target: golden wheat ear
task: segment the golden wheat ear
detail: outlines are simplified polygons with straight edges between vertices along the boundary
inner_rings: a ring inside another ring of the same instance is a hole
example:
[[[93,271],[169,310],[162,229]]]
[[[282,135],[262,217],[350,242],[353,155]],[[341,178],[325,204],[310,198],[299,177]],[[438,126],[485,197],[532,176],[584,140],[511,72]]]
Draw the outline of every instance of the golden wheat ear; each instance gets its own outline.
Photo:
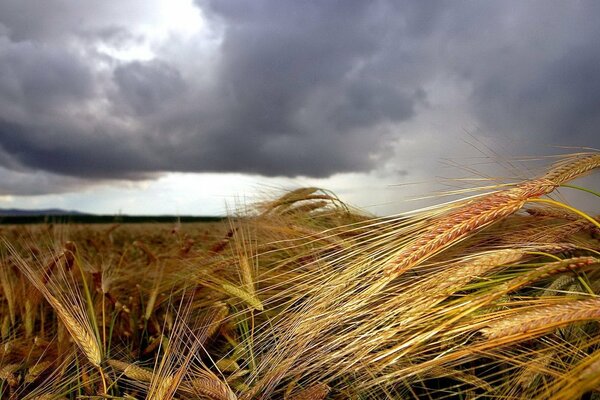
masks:
[[[150,382],[154,376],[152,371],[134,364],[112,359],[107,360],[107,364],[113,368],[117,371],[121,373],[126,377],[136,381],[143,382]]]
[[[559,327],[582,321],[600,319],[600,299],[592,299],[588,300],[582,300],[570,301],[560,304],[537,307],[524,312],[516,312],[512,315],[507,316],[500,320],[481,330],[484,336],[488,339],[497,339],[506,337],[522,335],[530,338],[549,331]]]
[[[305,388],[290,396],[285,398],[287,400],[324,400],[331,390],[329,386],[323,383],[317,383]]]
[[[42,266],[26,261],[14,250],[10,244],[4,243],[12,251],[18,268],[44,297],[52,307],[70,334],[73,340],[82,351],[92,365],[99,368],[102,362],[103,354],[97,332],[94,328],[93,316],[91,316],[78,284],[71,273],[58,268],[56,273],[61,274],[62,283],[58,283],[49,276]]]
[[[400,249],[390,262],[384,268],[385,274],[389,277],[395,277],[419,263],[426,260],[456,242],[514,213],[522,208],[527,201],[550,193],[558,186],[585,174],[594,169],[600,167],[600,153],[584,153],[566,158],[549,170],[542,178],[527,181],[514,187],[482,196],[471,201],[435,221],[431,227],[422,233],[404,248]]]

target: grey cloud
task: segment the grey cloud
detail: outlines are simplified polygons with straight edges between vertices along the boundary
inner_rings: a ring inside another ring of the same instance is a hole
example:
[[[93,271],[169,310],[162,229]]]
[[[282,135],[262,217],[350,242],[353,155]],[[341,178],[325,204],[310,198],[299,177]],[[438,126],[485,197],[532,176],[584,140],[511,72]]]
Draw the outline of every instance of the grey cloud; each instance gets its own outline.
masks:
[[[90,182],[82,179],[53,174],[41,171],[31,172],[33,171],[17,171],[0,167],[0,196],[8,194],[12,195],[25,196],[39,195],[61,193],[80,190],[90,185]]]
[[[479,119],[483,127],[495,134],[511,137],[529,137],[539,144],[551,144],[579,146],[600,146],[600,136],[597,131],[600,121],[600,43],[597,39],[600,35],[600,27],[597,22],[600,11],[600,3],[590,1],[567,5],[561,2],[517,2],[511,7],[506,6],[489,8],[475,7],[472,13],[451,14],[450,20],[467,22],[455,31],[455,40],[450,42],[447,51],[448,69],[459,73],[473,88],[470,99],[472,110]],[[484,28],[476,22],[482,19],[487,21]]]
[[[35,118],[40,114],[46,114],[50,112],[61,112],[61,108],[73,103],[77,104],[93,95],[94,85],[91,72],[85,62],[80,57],[61,48],[55,48],[31,42],[11,43],[3,40],[0,44],[0,100],[4,110],[11,108],[10,104],[20,106],[22,110],[30,114],[26,118]]]
[[[386,8],[361,2],[332,4],[285,2],[277,3],[257,2],[251,5],[218,3],[202,5],[216,24],[218,19],[224,26],[223,42],[219,54],[219,65],[212,88],[199,86],[191,75],[183,76],[178,67],[163,60],[123,63],[114,68],[109,86],[93,69],[93,59],[86,70],[80,67],[76,56],[63,51],[56,58],[73,67],[72,71],[51,67],[46,74],[33,75],[14,73],[16,81],[32,90],[22,93],[21,107],[35,101],[36,108],[52,115],[44,120],[4,116],[0,124],[0,144],[8,157],[24,166],[74,176],[123,178],[159,171],[204,171],[251,172],[266,175],[300,175],[325,176],[338,172],[370,169],[385,146],[387,131],[377,126],[407,120],[414,115],[416,104],[424,102],[425,94],[419,83],[407,78],[396,84],[378,78],[378,55],[385,50],[380,38],[389,28],[378,23]],[[80,114],[58,122],[62,114],[55,106],[64,106],[72,99],[97,104],[110,101],[110,113],[98,115]],[[127,38],[121,30],[112,25],[94,32],[108,40]],[[90,90],[75,89],[102,86],[90,99]],[[51,84],[62,85],[60,90],[50,88]],[[33,61],[40,54],[27,54]],[[4,64],[15,65],[10,58]]]
[[[157,1],[147,0],[130,0],[108,1],[83,0],[77,1],[51,0],[38,1],[31,0],[3,0],[0,4],[0,23],[6,27],[12,40],[19,42],[31,40],[31,41],[64,44],[65,40],[72,40],[74,36],[87,35],[94,32],[107,34],[113,32],[112,38],[117,29],[135,30],[145,23],[156,18],[156,14],[160,12],[155,5]]]
[[[563,56],[547,65],[545,69],[533,74],[517,74],[510,83],[506,76],[484,76],[473,96],[474,108],[490,128],[509,133],[518,133],[545,138],[554,142],[564,140],[570,143],[578,142],[582,145],[600,146],[600,135],[598,131],[600,120],[600,46],[595,45],[591,48],[584,48],[575,53],[567,52]],[[515,86],[515,81],[521,83]]]
[[[0,148],[4,153],[0,160],[5,160],[5,167],[11,166],[6,160],[7,158],[21,166],[21,169],[32,169],[48,171],[69,176],[105,179],[112,178],[141,179],[147,177],[152,170],[151,166],[152,154],[138,147],[138,143],[126,134],[109,133],[98,128],[87,131],[79,131],[68,125],[50,127],[26,123],[16,124],[0,119]]]
[[[46,171],[67,176],[94,179],[140,179],[171,171],[218,172],[242,172],[275,175],[324,177],[340,172],[369,171],[390,160],[392,143],[406,133],[405,125],[436,101],[439,94],[430,88],[432,82],[461,83],[472,90],[462,96],[470,111],[488,132],[498,135],[528,134],[536,142],[600,146],[596,130],[600,120],[600,53],[597,3],[580,2],[573,6],[561,3],[529,2],[497,2],[287,1],[197,0],[211,28],[222,36],[214,52],[200,52],[198,46],[170,38],[156,48],[156,59],[126,62],[96,53],[97,42],[122,48],[145,40],[139,28],[151,11],[136,13],[131,10],[145,9],[135,2],[93,2],[67,6],[54,0],[45,7],[43,19],[33,2],[12,0],[0,4],[0,21],[7,29],[0,41],[0,165],[7,169],[22,171]]]
[[[137,115],[143,115],[160,111],[161,105],[165,104],[179,96],[183,96],[183,91],[185,88],[185,84],[181,76],[177,70],[171,66],[161,61],[153,61],[151,62],[133,62],[118,66],[114,72],[114,80],[118,87],[118,94],[115,101],[117,108],[121,105],[130,108]]]

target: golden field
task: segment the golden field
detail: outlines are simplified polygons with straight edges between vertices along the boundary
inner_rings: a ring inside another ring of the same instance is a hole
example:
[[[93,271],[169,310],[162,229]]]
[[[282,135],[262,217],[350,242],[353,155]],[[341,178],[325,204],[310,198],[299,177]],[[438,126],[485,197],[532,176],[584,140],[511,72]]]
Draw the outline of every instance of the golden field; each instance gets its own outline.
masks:
[[[600,224],[596,218],[553,198],[556,189],[600,166],[600,153],[580,153],[563,157],[539,176],[515,184],[490,188],[485,193],[400,216],[377,218],[348,206],[329,191],[305,187],[252,206],[222,222],[185,224],[47,225],[1,226],[2,245],[0,275],[0,395],[8,399],[315,399],[557,399],[600,398]],[[598,188],[565,188],[585,190],[583,194],[598,199]]]

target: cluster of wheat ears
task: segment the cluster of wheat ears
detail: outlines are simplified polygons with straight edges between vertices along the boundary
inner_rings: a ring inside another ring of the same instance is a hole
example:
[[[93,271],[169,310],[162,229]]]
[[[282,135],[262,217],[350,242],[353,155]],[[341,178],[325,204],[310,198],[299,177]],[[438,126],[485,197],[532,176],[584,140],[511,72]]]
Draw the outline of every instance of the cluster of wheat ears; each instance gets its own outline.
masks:
[[[347,206],[329,192],[312,188],[294,190],[273,201],[263,202],[221,223],[184,225],[69,225],[3,226],[0,274],[0,397],[19,399],[314,399],[384,399],[434,398],[555,399],[600,398],[600,224],[596,218],[551,198],[556,188],[600,166],[600,153],[579,153],[563,157],[540,177],[497,188],[491,192],[396,217],[375,218]],[[587,188],[585,196],[600,196]]]

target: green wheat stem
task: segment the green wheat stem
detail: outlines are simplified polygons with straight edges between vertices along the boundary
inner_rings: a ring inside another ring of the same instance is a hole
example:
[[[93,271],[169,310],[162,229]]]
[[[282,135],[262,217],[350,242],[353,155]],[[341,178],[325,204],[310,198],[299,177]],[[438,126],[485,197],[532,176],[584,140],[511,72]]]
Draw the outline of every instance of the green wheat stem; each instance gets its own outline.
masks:
[[[545,203],[564,208],[578,215],[587,220],[600,229],[600,223],[593,218],[582,211],[575,208],[554,200],[537,198],[527,199],[528,202],[538,202]]]
[[[569,184],[564,184],[560,186],[563,187],[564,187],[578,190],[586,192],[594,195],[600,197],[600,192],[597,192],[593,190],[583,187],[575,185]]]

